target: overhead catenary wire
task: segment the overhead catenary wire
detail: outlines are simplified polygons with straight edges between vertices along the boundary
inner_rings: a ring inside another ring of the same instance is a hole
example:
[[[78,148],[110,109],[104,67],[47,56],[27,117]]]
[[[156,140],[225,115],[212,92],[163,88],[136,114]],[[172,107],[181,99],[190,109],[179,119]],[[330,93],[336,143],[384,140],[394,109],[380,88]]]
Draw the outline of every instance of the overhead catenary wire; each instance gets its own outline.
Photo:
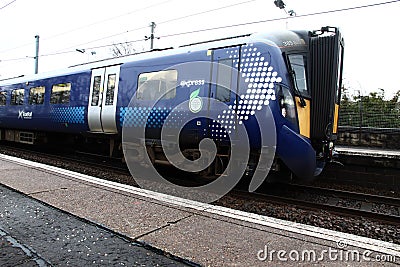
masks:
[[[119,19],[122,17],[129,15],[146,10],[157,6],[166,4],[166,3],[174,1],[175,0],[165,0],[167,1],[160,2],[141,8],[125,13],[121,15],[114,16],[106,19],[101,20],[73,29],[45,38],[43,39],[46,40],[47,40],[77,31],[83,29],[96,25],[110,21],[117,19]]]
[[[287,16],[278,18],[248,22],[222,26],[207,28],[184,32],[170,34],[159,36],[159,38],[166,38],[184,35],[197,33],[201,32],[219,30],[230,28],[243,26],[255,24],[266,23],[276,21],[298,18],[328,14],[333,13],[343,12],[384,5],[392,4],[393,3],[400,2],[400,0],[393,0],[379,3],[364,5],[353,7],[331,10],[311,13],[300,15],[294,16],[296,17],[291,16]],[[76,52],[75,50],[70,50],[68,51],[62,51],[40,55],[41,57],[58,55]],[[87,50],[101,48],[110,47],[116,45],[115,43],[111,44],[104,45],[85,48]],[[2,60],[0,62],[4,61],[14,61],[26,59],[32,59],[33,57],[27,56],[18,58]],[[118,44],[129,43],[133,43],[143,41],[145,41],[145,38],[134,40],[121,43],[116,43]]]
[[[178,33],[160,36],[157,38],[164,38],[201,32],[243,26],[262,23],[277,21],[304,17],[320,15],[332,13],[348,11],[365,8],[395,3],[400,1],[400,0],[393,0],[390,1],[347,8],[337,9],[336,10],[324,11],[294,16],[289,16],[278,18],[258,21],[236,24],[209,28],[190,31],[182,33]],[[157,24],[159,25],[179,20],[186,18],[204,14],[220,10],[255,1],[256,0],[250,0],[226,6],[192,14],[181,17],[159,22]],[[69,49],[96,42],[100,41],[114,37],[146,28],[149,26],[144,26],[115,34],[84,43],[83,43],[66,48],[64,49]],[[124,43],[138,42],[138,39],[133,41],[129,41]],[[107,45],[101,47],[113,46],[115,44],[109,44]],[[143,42],[146,39],[142,39]],[[92,49],[91,47],[87,49]],[[57,52],[64,50],[63,49]]]
[[[165,21],[157,22],[157,25],[159,25],[175,21],[181,20],[187,18],[196,16],[225,9],[240,5],[245,4],[256,1],[257,0],[250,0],[242,2],[236,3],[230,5],[217,8],[215,8],[200,12],[191,14],[176,18],[167,20]],[[82,43],[72,46],[59,50],[60,51],[67,49],[71,49],[72,48],[81,46],[100,41],[125,34],[143,29],[148,28],[148,24],[144,26],[128,30],[107,36],[97,39],[88,42]],[[114,44],[111,44],[107,46],[111,46]]]
[[[73,29],[47,37],[42,38],[42,41],[47,40],[74,32],[83,29],[109,21],[121,18],[122,17],[129,15],[155,7],[155,6],[162,5],[169,2],[170,2],[175,0],[167,0],[165,1],[156,3],[142,8],[136,9],[132,11],[105,19],[94,22],[77,28]],[[32,45],[33,42],[29,42],[20,46],[11,48],[4,50],[0,51],[0,53],[2,53],[14,50],[31,45]],[[142,27],[139,29],[145,28],[147,27]],[[114,37],[113,35],[109,38]]]
[[[213,12],[228,8],[234,7],[240,5],[245,4],[256,1],[257,0],[251,0],[247,1],[236,3],[226,6],[221,7],[208,10],[192,14],[187,15],[180,17],[163,21],[157,23],[158,25],[175,21],[191,17],[204,14]]]
[[[122,15],[113,17],[96,22],[87,25],[68,31],[53,36],[42,38],[42,41],[57,37],[82,29],[108,21],[115,19],[144,10],[154,7],[156,5],[164,4],[168,2],[175,1],[173,0],[169,0],[162,2],[145,7],[141,9],[136,10],[126,13]],[[126,34],[132,32],[148,28],[148,25],[146,25],[121,32],[106,36],[93,40],[87,42],[74,45],[60,50],[54,53],[58,53],[60,51],[82,46],[97,42],[115,37]],[[201,12],[196,13],[160,22],[157,23],[158,25],[175,21],[195,16],[217,11],[228,8],[256,1],[257,0],[249,0],[243,2],[235,3],[230,5],[212,9]],[[31,45],[33,43],[31,42],[20,46],[1,51],[0,53],[2,53],[14,50]],[[70,53],[67,50],[66,53]],[[113,44],[107,45],[112,46]]]
[[[322,15],[332,13],[343,12],[348,11],[365,8],[378,6],[383,5],[391,4],[397,2],[399,2],[400,0],[393,0],[391,1],[378,3],[360,6],[333,10],[316,12],[314,13],[302,14],[304,15],[289,16],[278,18],[263,20],[243,23],[214,27],[203,29],[195,30],[191,31],[165,35],[163,36],[159,36],[159,38],[164,38],[182,35],[197,33],[207,31],[217,30],[235,27],[245,26],[248,25],[264,23],[283,20],[299,18],[313,16]]]
[[[393,0],[391,1],[383,2],[379,3],[364,5],[355,7],[345,8],[333,10],[316,12],[302,15],[298,15],[295,17],[291,16],[287,16],[279,18],[263,20],[243,23],[222,26],[196,30],[186,32],[176,33],[165,35],[159,36],[159,38],[165,38],[183,35],[191,34],[208,31],[225,29],[228,28],[257,24],[270,22],[291,19],[305,17],[320,15],[332,13],[342,12],[371,7],[382,5],[391,4],[400,1],[400,0]],[[88,48],[86,49],[93,49],[106,47],[115,45],[113,44],[109,44],[107,45],[100,46]],[[144,39],[145,38],[126,42],[124,43],[132,43],[146,40]],[[174,20],[181,19],[178,18]]]
[[[97,46],[85,48],[81,50],[91,50],[95,49],[108,47],[121,44],[129,43],[133,43],[142,41],[146,41],[145,40],[143,37],[142,39],[132,40],[134,41],[123,42],[110,44]],[[54,56],[59,55],[72,53],[76,53],[76,49],[72,49],[74,50],[56,52],[52,53],[42,54],[38,56],[40,57]],[[16,61],[29,59],[33,59],[35,57],[33,56],[26,56],[24,57],[14,58],[10,59],[0,60],[0,64],[1,62]]]
[[[1,11],[3,9],[15,2],[17,1],[15,0],[13,0],[3,6],[1,7],[0,8]]]

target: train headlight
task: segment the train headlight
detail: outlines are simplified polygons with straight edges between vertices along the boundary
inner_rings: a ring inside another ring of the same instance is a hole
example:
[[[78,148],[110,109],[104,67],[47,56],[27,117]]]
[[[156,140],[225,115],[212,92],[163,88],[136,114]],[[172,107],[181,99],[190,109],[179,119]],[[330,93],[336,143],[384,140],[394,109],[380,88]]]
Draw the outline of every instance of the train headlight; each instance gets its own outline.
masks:
[[[283,86],[279,85],[277,89],[279,104],[282,116],[296,125],[297,123],[294,99],[289,89]]]
[[[284,118],[286,118],[287,114],[286,108],[281,105],[281,113]]]

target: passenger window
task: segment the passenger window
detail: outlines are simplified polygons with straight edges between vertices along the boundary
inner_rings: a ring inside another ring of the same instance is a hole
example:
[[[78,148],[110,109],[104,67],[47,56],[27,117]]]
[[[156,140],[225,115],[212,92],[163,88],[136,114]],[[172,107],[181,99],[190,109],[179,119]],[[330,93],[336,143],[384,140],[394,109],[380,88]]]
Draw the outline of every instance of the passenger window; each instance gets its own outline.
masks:
[[[5,106],[6,104],[7,96],[7,92],[3,91],[4,92],[0,92],[0,106]]]
[[[45,87],[43,86],[39,86],[41,87],[36,87],[30,88],[29,99],[29,103],[30,105],[34,104],[38,105],[39,104],[43,104],[44,102],[45,91]]]
[[[304,56],[302,55],[290,55],[288,56],[292,71],[293,71],[294,78],[297,88],[301,94],[309,95],[306,78],[306,69],[305,65]]]
[[[218,68],[217,77],[216,94],[215,98],[223,102],[230,102],[231,94],[230,96],[231,92],[230,90],[232,85],[232,75],[233,59],[224,59],[219,61]]]
[[[101,81],[102,77],[100,76],[95,76],[94,79],[93,87],[92,98],[91,106],[98,106],[99,102],[100,91],[101,85]]]
[[[113,105],[114,99],[114,95],[116,80],[116,74],[111,74],[109,75],[108,76],[107,89],[106,94],[106,98],[105,105]]]
[[[71,87],[71,83],[64,83],[60,84],[56,84],[52,86],[50,101],[51,104],[68,104],[70,101],[70,95]]]
[[[278,95],[278,99],[282,116],[291,122],[295,125],[298,125],[296,115],[295,102],[292,94],[291,94],[289,89],[280,85],[278,85],[278,91],[277,89]]]
[[[163,71],[147,73],[143,73],[139,75],[138,84],[137,94],[136,95],[137,99],[146,100],[170,99],[175,98],[176,92],[177,78],[178,74],[176,70],[166,70],[168,71]]]
[[[11,105],[23,105],[24,103],[24,94],[25,90],[23,89],[16,89],[12,91],[11,96]]]

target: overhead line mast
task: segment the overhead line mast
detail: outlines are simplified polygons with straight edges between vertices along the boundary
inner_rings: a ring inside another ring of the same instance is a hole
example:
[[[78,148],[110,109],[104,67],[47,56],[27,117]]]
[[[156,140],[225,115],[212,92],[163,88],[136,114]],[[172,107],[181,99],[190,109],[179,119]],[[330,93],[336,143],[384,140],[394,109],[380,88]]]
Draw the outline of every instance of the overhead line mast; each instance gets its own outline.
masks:
[[[146,36],[145,37],[146,42],[148,40],[150,40],[151,44],[150,42],[150,50],[153,50],[154,46],[154,38],[155,40],[154,32],[156,25],[156,23],[155,22],[151,22],[150,26],[151,28],[151,32],[150,37]]]
[[[39,35],[36,35],[35,37],[36,41],[36,45],[35,58],[34,56],[35,62],[35,74],[39,73],[38,72],[39,56]]]

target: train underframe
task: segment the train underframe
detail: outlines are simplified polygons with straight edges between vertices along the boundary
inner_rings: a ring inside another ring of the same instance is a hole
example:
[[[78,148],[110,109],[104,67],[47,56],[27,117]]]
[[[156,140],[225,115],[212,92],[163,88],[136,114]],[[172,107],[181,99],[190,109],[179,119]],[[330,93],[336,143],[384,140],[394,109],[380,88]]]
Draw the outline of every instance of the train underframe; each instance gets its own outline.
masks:
[[[59,133],[37,132],[14,129],[0,129],[0,142],[11,142],[32,145],[40,145],[45,148],[60,151],[74,152],[78,151],[120,159],[124,161],[124,156],[121,136],[117,135],[102,135],[87,133],[82,135]],[[221,175],[225,175],[231,171],[226,168],[230,161],[230,147],[218,145],[215,159],[207,168],[197,173],[203,177],[213,179]],[[172,166],[165,155],[162,146],[155,141],[149,141],[145,144],[148,156],[153,165]],[[275,177],[279,177],[279,181],[287,180],[293,180],[293,175],[278,157],[275,157],[270,169],[271,173],[268,177],[268,181],[274,181]],[[251,178],[255,171],[259,160],[260,150],[252,150],[249,156],[243,177]],[[189,160],[194,161],[200,158],[201,154],[198,147],[185,147],[181,149],[182,154]]]

